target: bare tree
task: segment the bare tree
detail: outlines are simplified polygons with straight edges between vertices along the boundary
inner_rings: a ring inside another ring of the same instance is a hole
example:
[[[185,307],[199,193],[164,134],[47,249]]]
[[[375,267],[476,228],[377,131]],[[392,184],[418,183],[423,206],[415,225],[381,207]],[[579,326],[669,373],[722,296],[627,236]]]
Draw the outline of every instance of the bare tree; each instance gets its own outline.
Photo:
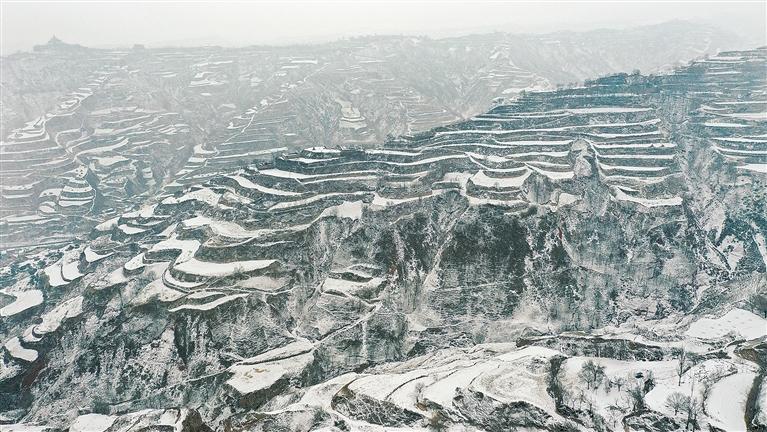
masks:
[[[674,415],[676,415],[680,412],[685,411],[686,407],[690,404],[690,398],[687,396],[679,392],[673,392],[666,398],[665,406],[674,411]]]
[[[684,410],[687,415],[685,426],[685,430],[691,429],[692,430],[698,430],[699,428],[697,420],[698,416],[702,410],[702,406],[700,402],[694,397],[687,398],[688,402],[684,408]]]
[[[608,417],[611,421],[613,427],[615,427],[618,421],[625,415],[626,409],[618,405],[609,405],[607,408],[608,413]]]
[[[578,374],[579,379],[587,384],[587,388],[590,389],[593,384],[595,390],[600,384],[605,376],[605,367],[597,364],[594,361],[590,360],[583,364],[583,366]]]
[[[632,411],[639,411],[645,408],[645,403],[644,398],[645,394],[643,385],[638,384],[628,390],[628,394],[632,405]]]
[[[625,386],[626,381],[624,378],[620,377],[617,377],[612,380],[612,384],[617,388],[620,393],[621,390],[621,388],[624,384]]]
[[[685,430],[690,429],[694,431],[699,429],[697,419],[698,416],[702,410],[702,404],[695,396],[695,386],[697,380],[693,379],[691,385],[690,394],[687,398],[687,402],[684,407],[684,411],[687,415],[685,426]]]
[[[683,347],[678,357],[677,362],[676,370],[678,377],[678,386],[681,386],[681,380],[684,373],[687,369],[686,368],[687,356],[686,349]]]

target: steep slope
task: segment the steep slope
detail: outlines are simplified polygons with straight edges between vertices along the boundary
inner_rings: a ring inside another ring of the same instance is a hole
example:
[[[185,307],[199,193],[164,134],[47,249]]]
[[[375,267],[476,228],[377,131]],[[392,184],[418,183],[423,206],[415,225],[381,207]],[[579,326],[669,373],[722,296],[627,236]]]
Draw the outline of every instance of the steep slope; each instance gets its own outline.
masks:
[[[662,76],[615,75],[557,91],[527,93],[480,116],[366,149],[312,147],[211,179],[98,225],[87,241],[10,266],[3,275],[3,341],[0,403],[8,420],[65,427],[87,415],[108,424],[99,430],[127,430],[126,423],[171,417],[179,429],[182,421],[224,430],[374,430],[463,427],[467,430],[676,430],[688,423],[731,431],[747,424],[764,428],[764,320],[758,301],[766,286],[765,104],[767,48],[750,51],[723,53]],[[689,395],[703,405],[687,417],[665,405],[673,392]],[[584,381],[579,373],[590,359],[603,367],[600,381]]]
[[[98,221],[117,215],[160,191],[171,193],[241,167],[255,158],[270,159],[274,154],[309,146],[357,145],[369,148],[389,136],[423,131],[485,111],[492,101],[514,97],[524,90],[545,90],[559,84],[639,67],[648,72],[663,69],[735,43],[733,37],[714,28],[688,23],[670,23],[633,29],[533,36],[497,34],[436,40],[405,37],[376,37],[352,39],[315,46],[165,49],[96,50],[52,40],[32,53],[21,53],[3,58],[3,101],[0,192],[0,240],[11,256],[23,255],[30,247],[60,245],[89,231]],[[639,58],[633,53],[636,46],[649,46]]]

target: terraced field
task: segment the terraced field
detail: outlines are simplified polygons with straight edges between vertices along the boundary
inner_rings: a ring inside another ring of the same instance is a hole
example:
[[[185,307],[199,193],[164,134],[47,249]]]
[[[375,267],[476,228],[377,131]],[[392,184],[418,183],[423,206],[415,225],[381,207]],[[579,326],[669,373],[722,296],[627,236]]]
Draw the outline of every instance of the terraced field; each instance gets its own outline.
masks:
[[[692,91],[692,97],[701,104],[698,113],[692,120],[693,124],[702,130],[702,138],[715,151],[722,156],[739,171],[765,173],[767,165],[767,90],[764,85],[765,81],[764,73],[765,63],[764,57],[754,53],[740,53],[718,55],[696,63],[689,70],[690,74],[703,75],[702,83],[697,91]]]
[[[229,136],[214,147],[197,146],[187,188],[179,182],[138,208],[96,225],[88,241],[31,257],[4,269],[1,316],[6,317],[0,401],[13,408],[7,418],[65,426],[87,420],[73,414],[75,402],[90,420],[118,424],[170,418],[232,430],[276,426],[308,431],[317,426],[363,430],[467,425],[488,431],[530,427],[545,430],[645,430],[663,423],[673,430],[692,423],[726,430],[764,426],[764,318],[753,298],[764,286],[767,263],[763,142],[766,49],[722,53],[663,75],[617,74],[572,88],[527,93],[470,119],[389,140],[378,146],[311,146],[220,174],[226,160],[275,153],[255,146],[266,124],[256,115],[232,119]],[[174,115],[133,111],[135,122],[115,123],[104,110],[101,129],[153,123],[152,134],[182,133]],[[68,182],[50,206],[79,207],[94,201],[87,173]],[[689,395],[705,407],[691,421],[665,403],[674,391]],[[588,360],[599,362],[609,386],[585,387],[579,373]],[[343,102],[344,121],[355,126],[366,120]],[[18,137],[33,142],[49,133],[40,127]],[[223,79],[212,73],[196,77],[206,88]],[[287,72],[315,63],[292,59]],[[77,139],[69,135],[65,148],[77,148]],[[94,129],[82,142],[97,140]]]
[[[117,280],[148,265],[165,267],[153,287],[174,301],[192,295],[195,303],[218,304],[241,297],[217,289],[211,296],[198,296],[197,289],[228,284],[245,276],[260,280],[262,274],[279,274],[297,266],[279,257],[302,253],[296,238],[325,218],[360,219],[369,214],[402,215],[438,200],[459,199],[470,207],[489,206],[503,208],[507,214],[519,214],[534,208],[556,209],[576,204],[584,198],[584,182],[590,178],[609,191],[610,199],[639,211],[682,212],[685,185],[678,160],[679,151],[653,104],[668,91],[673,93],[676,77],[646,78],[629,74],[595,80],[580,88],[531,94],[466,121],[388,142],[387,146],[371,149],[312,147],[243,169],[231,175],[216,176],[207,183],[162,199],[158,203],[103,223],[94,232],[100,237],[90,250],[98,256],[106,256],[129,245],[142,244],[147,250],[128,261]],[[739,98],[735,114],[727,107],[727,117],[742,119],[742,126],[725,138],[704,136],[715,153],[724,155],[726,162],[758,175],[763,164],[759,150],[753,150],[764,127],[763,112],[753,111],[762,101]],[[678,74],[683,79],[704,64],[745,56],[751,58],[736,73],[743,78],[729,88],[726,82],[702,83],[706,87],[717,86],[721,91],[699,93],[717,95],[719,99],[701,101],[689,129],[713,129],[709,105],[733,103],[717,101],[734,97],[724,92],[752,90],[746,97],[761,97],[766,82],[759,72],[765,61],[765,50],[722,56],[694,64]],[[360,291],[374,298],[389,270],[374,263],[359,263],[339,271],[338,280],[325,284],[349,297]],[[749,156],[732,158],[720,143],[745,141],[750,145],[739,150]],[[242,289],[235,283],[233,294]]]
[[[3,119],[0,128],[5,138],[0,147],[1,186],[0,239],[6,252],[16,257],[37,246],[62,244],[89,231],[95,224],[136,206],[159,193],[172,193],[238,169],[256,159],[269,160],[275,155],[310,146],[372,147],[394,136],[417,133],[465,119],[527,91],[552,89],[557,85],[638,66],[650,70],[668,69],[681,60],[696,57],[731,43],[733,38],[716,30],[682,22],[625,30],[619,39],[596,38],[598,32],[527,36],[498,34],[437,40],[403,37],[371,37],[334,42],[319,46],[169,49],[93,50],[54,39],[30,53],[14,54],[3,61]],[[625,45],[640,42],[653,46],[669,37],[676,42],[657,47],[649,57],[624,58]],[[625,194],[639,193],[626,183]]]

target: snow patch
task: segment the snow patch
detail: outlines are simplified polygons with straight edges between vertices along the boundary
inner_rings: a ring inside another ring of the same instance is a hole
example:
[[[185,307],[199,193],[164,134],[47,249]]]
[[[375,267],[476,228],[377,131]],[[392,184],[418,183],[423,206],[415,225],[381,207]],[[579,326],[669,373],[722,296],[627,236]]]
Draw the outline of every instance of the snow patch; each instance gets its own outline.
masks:
[[[730,333],[733,333],[748,340],[755,339],[767,336],[767,320],[745,310],[736,308],[731,310],[721,317],[717,318],[702,318],[692,323],[689,328],[685,333],[688,336],[703,339],[712,339],[721,338]]]

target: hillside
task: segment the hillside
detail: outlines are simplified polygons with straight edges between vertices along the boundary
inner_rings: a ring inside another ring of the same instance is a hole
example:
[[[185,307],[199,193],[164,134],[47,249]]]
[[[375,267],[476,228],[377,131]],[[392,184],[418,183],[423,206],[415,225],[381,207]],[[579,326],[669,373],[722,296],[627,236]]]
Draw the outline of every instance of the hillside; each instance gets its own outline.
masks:
[[[611,73],[640,69],[646,73],[665,69],[736,44],[736,38],[716,29],[683,22],[673,22],[649,27],[533,36],[500,33],[438,40],[407,37],[379,37],[359,38],[312,46],[225,48],[214,47],[99,50],[66,44],[55,38],[32,53],[21,53],[2,58],[2,144],[0,152],[0,239],[9,258],[26,255],[30,248],[59,246],[86,234],[98,223],[137,206],[153,196],[171,193],[232,171],[257,158],[268,159],[283,152],[313,146],[374,146],[391,136],[426,131],[434,127],[465,119],[525,90],[543,90]]]
[[[592,80],[573,88],[527,93],[469,119],[384,141],[380,146],[312,146],[209,178],[97,225],[85,240],[17,262],[3,271],[0,331],[3,341],[0,401],[5,421],[73,430],[135,430],[136,425],[164,425],[175,430],[321,430],[325,431],[442,430],[682,430],[689,424],[707,431],[767,428],[766,352],[767,192],[767,48],[722,53],[661,75],[620,74]],[[666,403],[675,391],[693,400],[685,412]],[[593,380],[581,373],[594,361]]]

